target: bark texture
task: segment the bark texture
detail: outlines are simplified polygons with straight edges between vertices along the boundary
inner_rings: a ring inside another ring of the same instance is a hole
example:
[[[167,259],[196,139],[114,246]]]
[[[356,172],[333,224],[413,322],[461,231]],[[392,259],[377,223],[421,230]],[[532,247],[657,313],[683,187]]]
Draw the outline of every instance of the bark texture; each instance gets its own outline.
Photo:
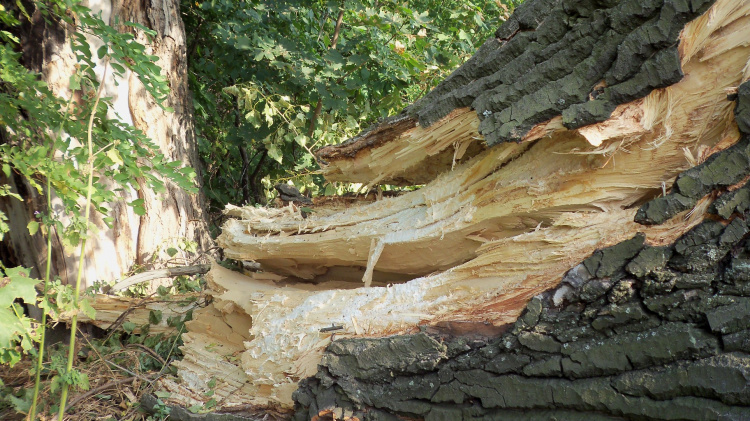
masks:
[[[428,126],[457,108],[471,106],[480,118],[479,130],[489,145],[510,141],[521,141],[535,125],[562,114],[563,126],[572,129],[607,120],[618,105],[643,97],[655,89],[668,86],[683,78],[677,46],[678,37],[686,23],[701,15],[713,4],[714,0],[642,1],[602,1],[598,0],[564,1],[532,0],[524,2],[470,60],[431,92],[406,111],[424,126]]]
[[[750,147],[750,82],[740,86],[736,116],[744,135],[737,144],[677,177],[673,191],[687,178],[701,179],[713,173],[713,183],[704,192],[721,194],[709,207],[709,218],[666,247],[646,246],[642,235],[598,251],[568,272],[559,286],[532,298],[517,321],[501,336],[492,338],[474,334],[456,337],[428,328],[417,334],[375,339],[346,339],[333,342],[326,350],[317,376],[304,380],[295,394],[298,409],[294,419],[343,419],[386,420],[423,418],[427,420],[490,419],[525,420],[612,420],[623,419],[738,420],[750,418],[750,241],[748,179],[750,162],[731,158]],[[640,209],[655,212],[651,201]],[[736,184],[734,168],[744,181]],[[726,162],[717,172],[716,162]]]
[[[118,20],[136,22],[158,33],[152,40],[139,30],[122,25],[115,29],[133,31],[139,43],[146,45],[146,53],[159,57],[157,63],[166,75],[171,91],[164,105],[175,110],[169,113],[158,107],[135,76],[129,72],[122,80],[115,81],[110,72],[104,82],[103,96],[113,98],[113,118],[119,118],[141,130],[157,144],[167,159],[181,162],[200,171],[193,131],[192,101],[188,90],[184,27],[180,18],[178,1],[145,2],[125,0],[92,0],[87,5],[95,12],[101,11],[104,21],[113,24]],[[190,194],[168,183],[165,194],[156,194],[141,183],[141,189],[123,191],[121,201],[110,204],[114,225],[112,229],[107,228],[98,214],[91,218],[99,230],[88,242],[83,281],[86,287],[98,280],[108,281],[117,280],[132,269],[133,264],[142,265],[169,258],[164,251],[182,240],[197,241],[199,250],[209,249],[211,242],[204,218],[202,193]],[[30,26],[25,29],[23,44],[25,61],[32,70],[40,72],[54,93],[62,97],[69,97],[68,80],[76,63],[68,42],[68,28],[44,20],[37,12]],[[27,199],[22,208],[3,199],[2,208],[11,218],[11,235],[2,243],[3,259],[8,265],[20,264],[34,269],[36,277],[43,273],[46,246],[40,232],[32,238],[22,234],[34,210],[42,209],[45,202],[26,186],[19,185],[20,180],[15,180],[17,191]],[[73,279],[77,269],[77,257],[53,242],[53,272],[65,281]],[[139,198],[145,201],[146,214],[138,217],[125,203]],[[86,35],[93,52],[102,44],[96,37]],[[104,66],[103,61],[95,71],[101,76]],[[53,200],[55,211],[61,205]]]

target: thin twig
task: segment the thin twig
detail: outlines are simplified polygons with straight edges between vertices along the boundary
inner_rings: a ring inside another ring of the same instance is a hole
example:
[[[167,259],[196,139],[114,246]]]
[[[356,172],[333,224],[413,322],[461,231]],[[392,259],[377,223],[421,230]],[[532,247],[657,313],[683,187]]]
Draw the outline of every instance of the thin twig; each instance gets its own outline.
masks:
[[[130,383],[139,378],[143,379],[143,376],[135,376],[111,381],[88,391],[71,399],[67,406],[67,410],[71,408],[78,403],[92,396],[94,396],[104,391],[115,387],[124,384]],[[153,374],[146,377],[155,377]]]
[[[142,272],[124,279],[118,282],[111,287],[111,291],[120,291],[137,284],[167,277],[173,277],[185,275],[193,275],[204,274],[209,271],[211,266],[207,264],[202,265],[197,265],[173,267]]]
[[[342,4],[337,20],[331,45],[329,50],[332,50],[336,49],[337,43],[339,36],[343,20],[344,10],[343,4]],[[308,138],[312,139],[315,127],[315,123],[320,114],[322,110],[322,99],[319,99],[313,113],[308,130]],[[314,153],[313,155],[309,148],[308,151],[314,158]]]
[[[148,377],[150,376],[145,376],[138,374],[119,365],[111,361],[104,359],[102,360],[125,373],[150,383],[153,381]]]
[[[162,366],[166,365],[167,363],[157,352],[152,349],[141,344],[134,343],[126,346],[126,348],[138,348],[146,352],[152,356],[155,359],[160,362]]]

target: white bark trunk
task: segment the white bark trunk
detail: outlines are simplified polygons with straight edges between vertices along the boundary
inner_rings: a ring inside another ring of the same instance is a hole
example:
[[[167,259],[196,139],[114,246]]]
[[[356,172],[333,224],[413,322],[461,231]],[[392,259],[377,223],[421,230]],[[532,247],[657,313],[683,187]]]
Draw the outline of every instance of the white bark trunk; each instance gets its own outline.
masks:
[[[179,2],[175,0],[148,3],[125,0],[90,0],[87,5],[95,12],[101,12],[104,21],[114,25],[115,20],[136,22],[156,31],[157,35],[151,41],[139,30],[123,26],[115,29],[134,31],[137,41],[146,46],[146,53],[159,57],[157,63],[168,80],[171,91],[164,105],[173,108],[175,112],[167,112],[157,106],[135,75],[129,72],[120,80],[115,81],[110,68],[105,78],[103,96],[112,98],[114,105],[109,116],[131,124],[151,138],[168,159],[200,170],[193,130],[192,103],[188,89],[186,51],[184,28],[179,13]],[[167,182],[167,193],[157,194],[141,183],[141,189],[122,191],[121,200],[108,204],[111,210],[109,214],[114,220],[112,229],[107,228],[100,215],[93,215],[92,220],[96,227],[94,234],[87,244],[83,281],[84,287],[92,285],[96,281],[112,282],[122,278],[136,266],[149,266],[170,259],[164,251],[184,240],[197,242],[199,251],[208,249],[211,244],[203,214],[203,193],[190,194]],[[38,65],[43,77],[54,93],[62,97],[69,97],[68,81],[76,64],[66,37],[49,37],[42,40],[45,47]],[[38,268],[37,275],[43,273],[44,243],[40,238],[30,239],[26,236],[11,236],[11,249],[17,250],[17,260],[25,259],[24,264]],[[54,251],[56,264],[53,271],[65,281],[74,279],[78,264],[77,250],[64,250],[55,246]],[[137,216],[126,203],[139,198],[145,199],[145,216]],[[15,232],[24,232],[31,208],[25,214],[11,221]],[[92,36],[86,36],[92,51],[97,51],[102,41]],[[182,264],[190,264],[197,256],[181,252]],[[58,200],[53,200],[53,208],[62,216],[62,205]],[[100,78],[104,71],[104,63],[100,60],[95,71]],[[42,206],[43,200],[26,201],[27,206]],[[28,249],[33,249],[38,257],[34,258]]]

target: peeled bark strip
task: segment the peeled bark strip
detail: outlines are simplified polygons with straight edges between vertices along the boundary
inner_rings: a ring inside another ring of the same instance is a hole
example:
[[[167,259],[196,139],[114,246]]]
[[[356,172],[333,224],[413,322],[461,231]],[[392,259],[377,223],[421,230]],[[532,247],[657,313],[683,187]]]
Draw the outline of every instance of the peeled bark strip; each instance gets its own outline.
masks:
[[[159,279],[170,278],[186,275],[190,275],[205,274],[210,269],[210,265],[203,265],[184,266],[148,271],[133,275],[112,285],[111,290],[115,292],[121,291],[138,284]]]
[[[219,242],[228,258],[258,262],[266,271],[245,276],[215,266],[207,276],[214,300],[189,326],[178,374],[181,381],[162,384],[187,405],[202,401],[213,377],[219,409],[247,404],[292,406],[291,393],[302,378],[313,376],[296,397],[300,417],[405,417],[439,419],[484,416],[530,417],[579,419],[581,412],[598,412],[602,417],[653,417],[670,404],[644,394],[642,402],[660,401],[637,412],[639,395],[607,387],[600,398],[591,394],[606,378],[662,366],[678,373],[681,362],[699,358],[710,370],[727,365],[716,336],[702,328],[695,313],[672,319],[668,309],[673,301],[647,302],[640,292],[652,272],[684,277],[671,287],[688,302],[724,278],[702,281],[743,239],[742,222],[703,220],[715,191],[743,180],[750,172],[738,165],[713,177],[691,208],[648,227],[633,221],[641,205],[665,193],[680,173],[700,172],[744,144],[726,93],[750,77],[750,1],[717,0],[710,9],[701,1],[601,2],[528,1],[500,30],[505,41],[489,56],[490,40],[476,56],[412,110],[428,110],[429,105],[454,107],[425,112],[426,124],[398,128],[399,120],[390,120],[337,150],[328,151],[337,168],[366,169],[377,179],[397,178],[400,171],[432,165],[427,153],[413,154],[402,168],[391,158],[385,166],[369,159],[386,150],[407,151],[406,139],[429,137],[462,118],[445,147],[473,139],[474,115],[454,108],[478,103],[451,103],[450,98],[505,75],[529,58],[527,71],[514,79],[526,89],[492,115],[512,109],[517,122],[482,134],[493,144],[507,128],[519,142],[503,142],[465,157],[418,190],[400,196],[342,208],[319,206],[305,219],[295,207],[279,209],[232,208]],[[623,30],[617,55],[574,56],[601,71],[592,84],[559,82],[569,76],[547,69],[541,52],[556,48],[570,56],[576,49],[567,32],[608,45],[600,36],[600,20]],[[731,401],[695,394],[683,401],[678,392],[664,391],[685,410],[698,406],[694,416],[716,413],[739,414]],[[571,125],[567,110],[590,107],[593,101],[609,110],[587,126]],[[733,198],[714,205],[728,215],[745,206],[738,183]],[[596,96],[571,101],[610,76],[618,80]],[[533,92],[545,92],[550,101],[534,102],[548,108],[524,111]],[[496,93],[481,100],[492,101],[511,87],[501,83],[477,90]],[[678,67],[653,67],[672,53]],[[612,362],[604,356],[619,348],[632,350]],[[644,39],[644,31],[650,38],[639,54],[634,41]],[[715,257],[703,263],[697,257],[703,250]],[[617,91],[630,85],[637,97]],[[584,347],[597,348],[597,362]],[[508,68],[498,65],[502,60],[518,63]],[[480,76],[477,69],[502,70]],[[535,32],[524,22],[535,17]],[[570,108],[556,107],[561,97]],[[500,352],[509,360],[493,360]],[[475,365],[474,354],[486,359]]]
[[[419,127],[414,118],[402,115],[380,124],[368,131],[339,145],[326,146],[317,151],[316,156],[322,164],[323,173],[327,180],[363,183],[367,185],[388,184],[402,186],[424,184],[433,180],[441,173],[454,168],[457,163],[464,162],[466,158],[474,156],[484,149],[483,138],[478,131],[479,122],[474,112],[468,108],[454,110],[450,115],[428,128]]]

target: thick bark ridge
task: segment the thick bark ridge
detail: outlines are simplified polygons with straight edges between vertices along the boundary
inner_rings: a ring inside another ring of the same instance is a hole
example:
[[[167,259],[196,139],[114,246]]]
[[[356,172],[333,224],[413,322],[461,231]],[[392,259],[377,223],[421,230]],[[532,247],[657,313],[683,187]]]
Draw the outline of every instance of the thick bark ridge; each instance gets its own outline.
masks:
[[[294,396],[297,409],[295,419],[345,419],[374,420],[423,418],[429,420],[486,419],[530,420],[604,420],[627,419],[733,420],[750,418],[750,284],[749,197],[747,184],[726,192],[735,179],[734,171],[719,172],[705,193],[721,194],[708,209],[713,215],[668,246],[647,246],[642,235],[598,251],[564,275],[560,285],[533,298],[516,322],[500,337],[446,335],[427,329],[417,334],[374,339],[347,339],[336,341],[327,348],[317,375],[302,381]],[[740,86],[735,117],[739,123],[750,119],[750,81]],[[727,148],[705,164],[736,155],[736,148]],[[743,135],[739,145],[747,145],[750,137],[747,125],[740,123]],[[750,165],[739,171],[744,179],[750,176]],[[677,180],[699,171],[691,169],[683,173]]]
[[[607,120],[617,106],[645,96],[653,90],[674,84],[682,78],[677,39],[685,24],[705,12],[714,2],[709,0],[676,0],[618,1],[582,0],[531,0],[522,4],[498,30],[494,38],[487,40],[475,55],[426,96],[407,109],[407,114],[416,117],[422,126],[429,126],[457,108],[471,106],[482,121],[478,129],[489,145],[510,141],[521,141],[534,126],[561,114],[564,127],[572,129]]]

